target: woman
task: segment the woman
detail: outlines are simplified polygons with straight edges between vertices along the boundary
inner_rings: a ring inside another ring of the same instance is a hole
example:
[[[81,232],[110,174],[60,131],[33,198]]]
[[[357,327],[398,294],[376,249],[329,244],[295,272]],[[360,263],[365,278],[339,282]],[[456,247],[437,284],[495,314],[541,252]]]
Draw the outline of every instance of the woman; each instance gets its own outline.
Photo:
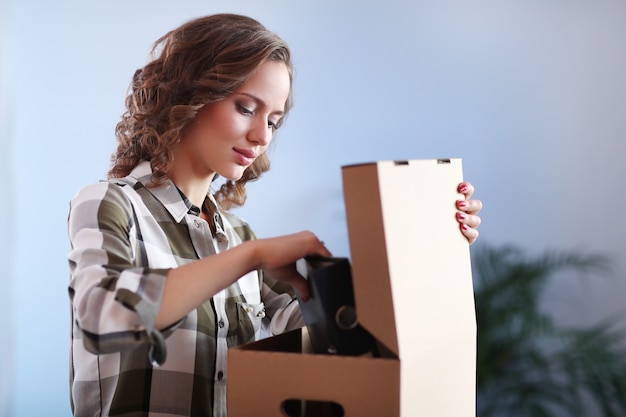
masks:
[[[295,260],[310,255],[331,256],[317,236],[307,231],[258,241],[246,223],[226,211],[245,202],[245,185],[270,168],[265,152],[292,105],[292,67],[288,45],[256,21],[239,15],[223,14],[194,19],[156,41],[151,62],[135,74],[126,102],[127,110],[115,131],[119,144],[107,181],[84,187],[71,202],[69,220],[72,321],[71,399],[74,415],[207,415],[226,416],[226,349],[303,325],[293,289],[308,298],[306,282],[295,272]],[[474,189],[466,182],[458,187],[466,196],[457,218],[462,232],[472,243],[477,237],[479,201],[469,199]],[[210,193],[211,182],[220,174],[226,181],[214,195]]]

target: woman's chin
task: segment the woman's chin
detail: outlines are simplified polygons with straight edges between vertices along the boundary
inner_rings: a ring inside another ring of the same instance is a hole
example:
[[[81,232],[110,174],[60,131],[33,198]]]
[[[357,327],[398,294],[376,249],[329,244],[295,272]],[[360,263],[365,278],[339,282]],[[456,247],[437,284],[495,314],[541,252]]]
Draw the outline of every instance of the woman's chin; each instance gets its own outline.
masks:
[[[218,172],[218,175],[223,178],[227,180],[229,180],[235,182],[242,178],[245,169],[240,169],[242,170],[236,170],[225,172]]]

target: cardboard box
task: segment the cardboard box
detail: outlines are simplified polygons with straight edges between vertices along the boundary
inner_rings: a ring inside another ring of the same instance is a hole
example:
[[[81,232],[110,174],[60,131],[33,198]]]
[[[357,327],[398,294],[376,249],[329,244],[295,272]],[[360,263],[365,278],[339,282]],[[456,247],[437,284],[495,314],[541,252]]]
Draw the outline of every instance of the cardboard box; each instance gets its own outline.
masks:
[[[228,404],[230,417],[252,417],[335,415],[350,417],[419,417],[475,417],[476,326],[469,246],[455,219],[455,201],[461,197],[455,189],[463,179],[461,159],[438,160],[387,161],[342,167],[342,172],[356,306],[359,323],[373,335],[386,353],[382,357],[317,355],[305,352],[302,331],[296,331],[229,350]],[[328,407],[326,411],[306,412],[289,408],[301,400]]]

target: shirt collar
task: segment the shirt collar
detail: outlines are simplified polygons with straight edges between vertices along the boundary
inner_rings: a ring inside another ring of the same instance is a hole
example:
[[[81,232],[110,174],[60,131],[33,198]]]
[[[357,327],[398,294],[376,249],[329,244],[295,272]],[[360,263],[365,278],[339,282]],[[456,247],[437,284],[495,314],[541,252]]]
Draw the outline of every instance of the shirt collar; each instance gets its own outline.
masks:
[[[181,221],[187,213],[199,215],[199,208],[193,205],[182,192],[175,185],[170,179],[166,179],[163,184],[158,186],[146,187],[152,195],[159,200],[177,222]],[[135,167],[129,176],[145,186],[150,182],[152,175],[152,170],[149,161],[142,161]],[[215,201],[211,195],[207,192],[207,197],[212,204],[215,205]]]

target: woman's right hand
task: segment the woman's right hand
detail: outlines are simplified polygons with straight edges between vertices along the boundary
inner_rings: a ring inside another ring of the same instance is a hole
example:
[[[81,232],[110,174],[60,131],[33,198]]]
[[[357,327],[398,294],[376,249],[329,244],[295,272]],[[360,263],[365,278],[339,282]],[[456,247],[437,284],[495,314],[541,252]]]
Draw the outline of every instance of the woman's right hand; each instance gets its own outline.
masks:
[[[306,280],[297,272],[295,263],[298,259],[313,255],[322,256],[333,256],[316,235],[308,231],[304,231],[297,233],[278,237],[261,239],[254,241],[257,246],[258,255],[260,260],[259,269],[264,270],[270,276],[275,279],[280,280],[292,286],[300,295],[302,299],[306,301],[310,296],[308,286]]]
[[[262,269],[275,279],[283,281],[291,286],[299,293],[303,300],[307,300],[310,296],[307,282],[297,271],[295,263],[298,259],[311,255],[326,256],[332,255],[312,232],[302,232],[273,238],[251,240],[213,256],[206,257],[170,270],[167,277],[158,315],[155,324],[157,328],[162,329],[176,322],[198,306],[231,284],[250,271]]]

